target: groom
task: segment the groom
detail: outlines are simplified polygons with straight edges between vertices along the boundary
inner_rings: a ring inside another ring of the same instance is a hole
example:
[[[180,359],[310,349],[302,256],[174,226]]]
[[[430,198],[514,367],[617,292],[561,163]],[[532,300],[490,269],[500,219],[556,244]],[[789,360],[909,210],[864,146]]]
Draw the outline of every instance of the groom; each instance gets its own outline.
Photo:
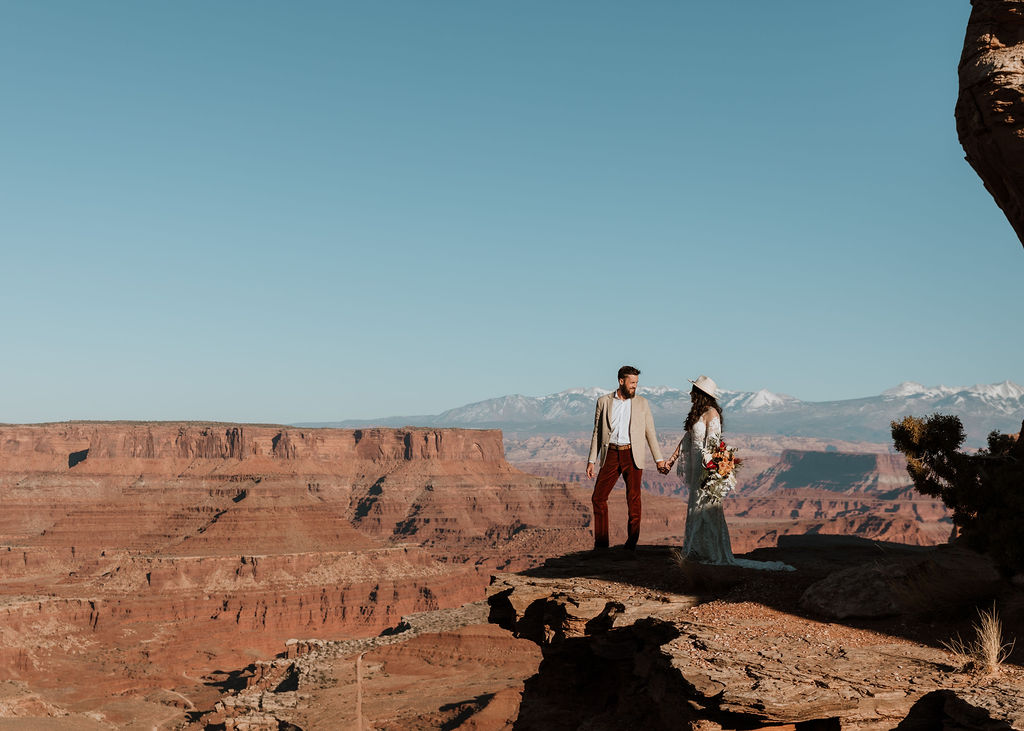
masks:
[[[646,464],[646,451],[642,442],[646,441],[656,461],[659,472],[667,473],[667,468],[658,443],[653,420],[648,403],[644,397],[635,396],[640,370],[632,366],[622,366],[618,372],[618,390],[597,399],[594,428],[586,473],[589,479],[595,478],[595,464],[599,465],[593,496],[595,550],[609,546],[609,533],[607,499],[621,474],[625,482],[628,513],[628,538],[623,548],[634,551],[639,538],[641,518],[641,490],[642,472]]]

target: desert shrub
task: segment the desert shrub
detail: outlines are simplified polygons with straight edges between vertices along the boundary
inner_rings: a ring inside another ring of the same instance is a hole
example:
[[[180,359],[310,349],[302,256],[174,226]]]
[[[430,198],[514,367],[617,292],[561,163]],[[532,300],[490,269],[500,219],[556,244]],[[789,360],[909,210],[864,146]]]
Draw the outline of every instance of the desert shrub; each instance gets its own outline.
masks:
[[[963,670],[973,670],[989,675],[997,674],[1005,661],[1013,650],[1014,642],[1004,643],[1002,625],[994,605],[991,611],[978,610],[978,620],[973,626],[975,636],[974,640],[965,641],[958,635],[949,642],[942,644],[952,654],[956,663]]]
[[[1024,570],[1024,503],[1024,458],[1019,456],[1019,441],[994,431],[988,436],[988,447],[970,455],[959,450],[966,436],[958,417],[936,414],[923,419],[911,416],[891,423],[894,447],[907,457],[907,468],[916,489],[923,494],[941,499],[952,512],[953,521],[967,545],[989,555],[1004,569],[1012,571]]]

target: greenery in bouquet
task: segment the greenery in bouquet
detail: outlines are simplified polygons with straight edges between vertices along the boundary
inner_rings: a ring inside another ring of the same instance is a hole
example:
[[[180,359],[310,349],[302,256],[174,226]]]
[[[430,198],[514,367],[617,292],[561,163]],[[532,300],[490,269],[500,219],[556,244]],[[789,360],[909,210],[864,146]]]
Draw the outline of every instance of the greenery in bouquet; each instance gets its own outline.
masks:
[[[706,474],[702,486],[702,490],[706,499],[714,501],[720,501],[735,487],[735,473],[742,464],[744,460],[736,454],[737,448],[729,447],[723,439],[712,451],[710,459],[704,464]]]

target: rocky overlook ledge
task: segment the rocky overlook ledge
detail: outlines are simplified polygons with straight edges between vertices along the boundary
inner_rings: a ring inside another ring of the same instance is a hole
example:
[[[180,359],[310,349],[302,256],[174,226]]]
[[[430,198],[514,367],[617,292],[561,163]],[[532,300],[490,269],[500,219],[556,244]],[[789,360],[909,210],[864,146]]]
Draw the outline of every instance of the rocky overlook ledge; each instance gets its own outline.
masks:
[[[677,564],[667,548],[647,547],[635,555],[585,553],[551,560],[539,569],[496,576],[489,591],[490,621],[539,645],[544,656],[536,675],[526,680],[515,728],[756,729],[1024,729],[1024,671],[1009,665],[996,677],[979,678],[959,672],[941,643],[968,606],[1001,593],[999,577],[981,556],[952,547],[918,548],[837,536],[783,537],[778,548],[763,553],[798,566],[793,575],[737,568]],[[1021,607],[1019,589],[1002,594],[1019,624]]]

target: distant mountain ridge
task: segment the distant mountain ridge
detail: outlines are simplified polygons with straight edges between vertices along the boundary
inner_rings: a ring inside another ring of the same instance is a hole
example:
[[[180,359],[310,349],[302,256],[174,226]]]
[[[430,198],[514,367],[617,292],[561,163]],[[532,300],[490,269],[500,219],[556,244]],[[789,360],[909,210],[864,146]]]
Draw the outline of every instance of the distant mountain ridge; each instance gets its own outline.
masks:
[[[923,416],[935,413],[959,415],[967,433],[967,446],[982,446],[989,431],[1017,432],[1024,417],[1024,387],[1009,380],[994,384],[963,387],[927,386],[907,381],[878,395],[864,398],[821,402],[806,401],[764,389],[753,392],[721,391],[719,401],[724,410],[727,429],[735,432],[882,442],[890,441],[889,422],[907,415]],[[417,426],[483,428],[500,428],[507,432],[561,434],[591,430],[595,401],[610,388],[575,388],[540,397],[515,394],[464,405],[435,415],[390,417],[379,419],[297,424],[320,427]],[[667,386],[641,387],[638,392],[649,400],[659,430],[678,431],[690,406],[689,391]]]

